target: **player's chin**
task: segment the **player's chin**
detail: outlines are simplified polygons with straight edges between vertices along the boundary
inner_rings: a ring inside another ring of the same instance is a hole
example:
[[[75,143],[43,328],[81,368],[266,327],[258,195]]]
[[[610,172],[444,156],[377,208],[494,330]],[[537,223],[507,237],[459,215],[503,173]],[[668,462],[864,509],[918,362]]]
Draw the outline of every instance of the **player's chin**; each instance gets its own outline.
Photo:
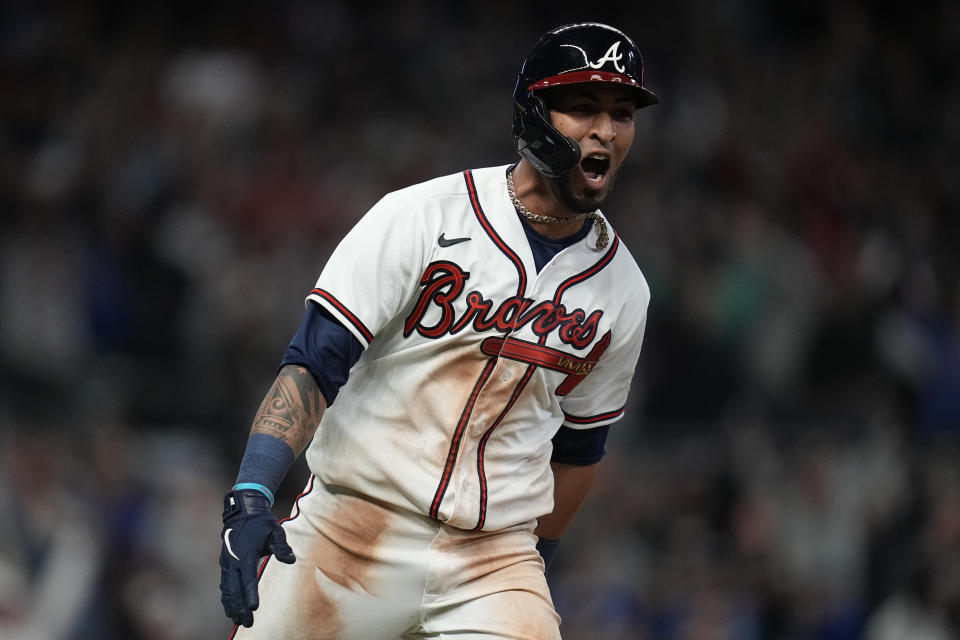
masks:
[[[571,211],[578,214],[591,213],[601,208],[606,200],[599,194],[587,194],[582,192],[572,198],[567,207]]]
[[[581,172],[575,168],[559,177],[550,180],[554,193],[564,208],[574,213],[588,213],[602,207],[609,192],[609,186],[599,189],[587,185]]]
[[[579,190],[577,199],[579,202],[579,210],[582,212],[590,212],[595,210],[601,208],[606,201],[610,192],[610,188],[609,184],[604,184],[603,188],[598,188],[588,185],[583,185]]]
[[[602,173],[584,171],[582,167],[577,166],[575,179],[576,191],[582,204],[581,211],[592,211],[601,207],[609,195],[615,180],[615,174],[612,170]]]

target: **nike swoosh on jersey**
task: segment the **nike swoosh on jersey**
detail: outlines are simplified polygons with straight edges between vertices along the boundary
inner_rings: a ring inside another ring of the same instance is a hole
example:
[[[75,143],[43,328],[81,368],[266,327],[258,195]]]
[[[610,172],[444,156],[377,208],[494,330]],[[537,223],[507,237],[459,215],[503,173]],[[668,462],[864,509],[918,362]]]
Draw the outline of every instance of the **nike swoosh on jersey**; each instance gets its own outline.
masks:
[[[228,552],[231,556],[239,561],[240,560],[237,556],[232,549],[231,543],[229,538],[229,534],[233,531],[233,528],[228,528],[224,533],[223,537],[226,548]]]
[[[446,239],[444,233],[441,233],[440,237],[439,237],[437,242],[440,247],[448,247],[460,243],[471,240],[471,237],[462,237],[458,238]]]

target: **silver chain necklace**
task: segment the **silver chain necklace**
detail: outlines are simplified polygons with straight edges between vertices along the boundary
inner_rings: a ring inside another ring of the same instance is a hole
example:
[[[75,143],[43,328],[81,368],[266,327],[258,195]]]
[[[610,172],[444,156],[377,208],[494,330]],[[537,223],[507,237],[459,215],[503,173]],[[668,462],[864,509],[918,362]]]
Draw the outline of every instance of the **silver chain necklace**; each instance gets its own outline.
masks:
[[[596,249],[601,250],[607,246],[609,239],[607,228],[603,218],[596,212],[583,213],[568,217],[557,217],[538,214],[529,211],[522,203],[517,196],[515,190],[512,169],[507,175],[506,181],[507,189],[511,201],[518,212],[531,222],[557,224],[577,222],[589,218],[594,219],[594,226],[597,230],[598,234]]]

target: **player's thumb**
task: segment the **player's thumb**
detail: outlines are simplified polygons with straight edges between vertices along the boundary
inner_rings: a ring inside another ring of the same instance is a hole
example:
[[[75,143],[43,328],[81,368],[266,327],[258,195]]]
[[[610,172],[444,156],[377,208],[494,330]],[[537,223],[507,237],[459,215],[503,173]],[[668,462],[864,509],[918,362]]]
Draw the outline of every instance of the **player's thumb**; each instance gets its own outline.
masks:
[[[268,548],[275,558],[281,562],[288,564],[293,564],[296,559],[292,549],[287,542],[284,530],[278,526],[274,528],[269,537]]]

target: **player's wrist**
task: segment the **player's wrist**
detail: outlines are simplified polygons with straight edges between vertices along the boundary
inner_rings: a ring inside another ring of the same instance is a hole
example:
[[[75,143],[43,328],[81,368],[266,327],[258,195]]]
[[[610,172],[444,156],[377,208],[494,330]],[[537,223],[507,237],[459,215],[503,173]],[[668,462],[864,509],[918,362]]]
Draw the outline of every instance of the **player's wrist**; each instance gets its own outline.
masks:
[[[274,502],[276,493],[280,484],[292,466],[296,457],[292,448],[284,441],[270,435],[256,433],[249,438],[233,488],[235,490],[250,490],[258,492],[267,498],[271,507]]]
[[[267,487],[259,483],[247,482],[235,484],[231,489],[231,491],[245,491],[250,490],[258,492],[268,499],[268,506],[272,507],[275,501],[274,493]]]
[[[226,522],[238,516],[252,516],[264,513],[271,512],[271,502],[263,493],[254,489],[237,489],[233,488],[224,497],[223,521]]]

